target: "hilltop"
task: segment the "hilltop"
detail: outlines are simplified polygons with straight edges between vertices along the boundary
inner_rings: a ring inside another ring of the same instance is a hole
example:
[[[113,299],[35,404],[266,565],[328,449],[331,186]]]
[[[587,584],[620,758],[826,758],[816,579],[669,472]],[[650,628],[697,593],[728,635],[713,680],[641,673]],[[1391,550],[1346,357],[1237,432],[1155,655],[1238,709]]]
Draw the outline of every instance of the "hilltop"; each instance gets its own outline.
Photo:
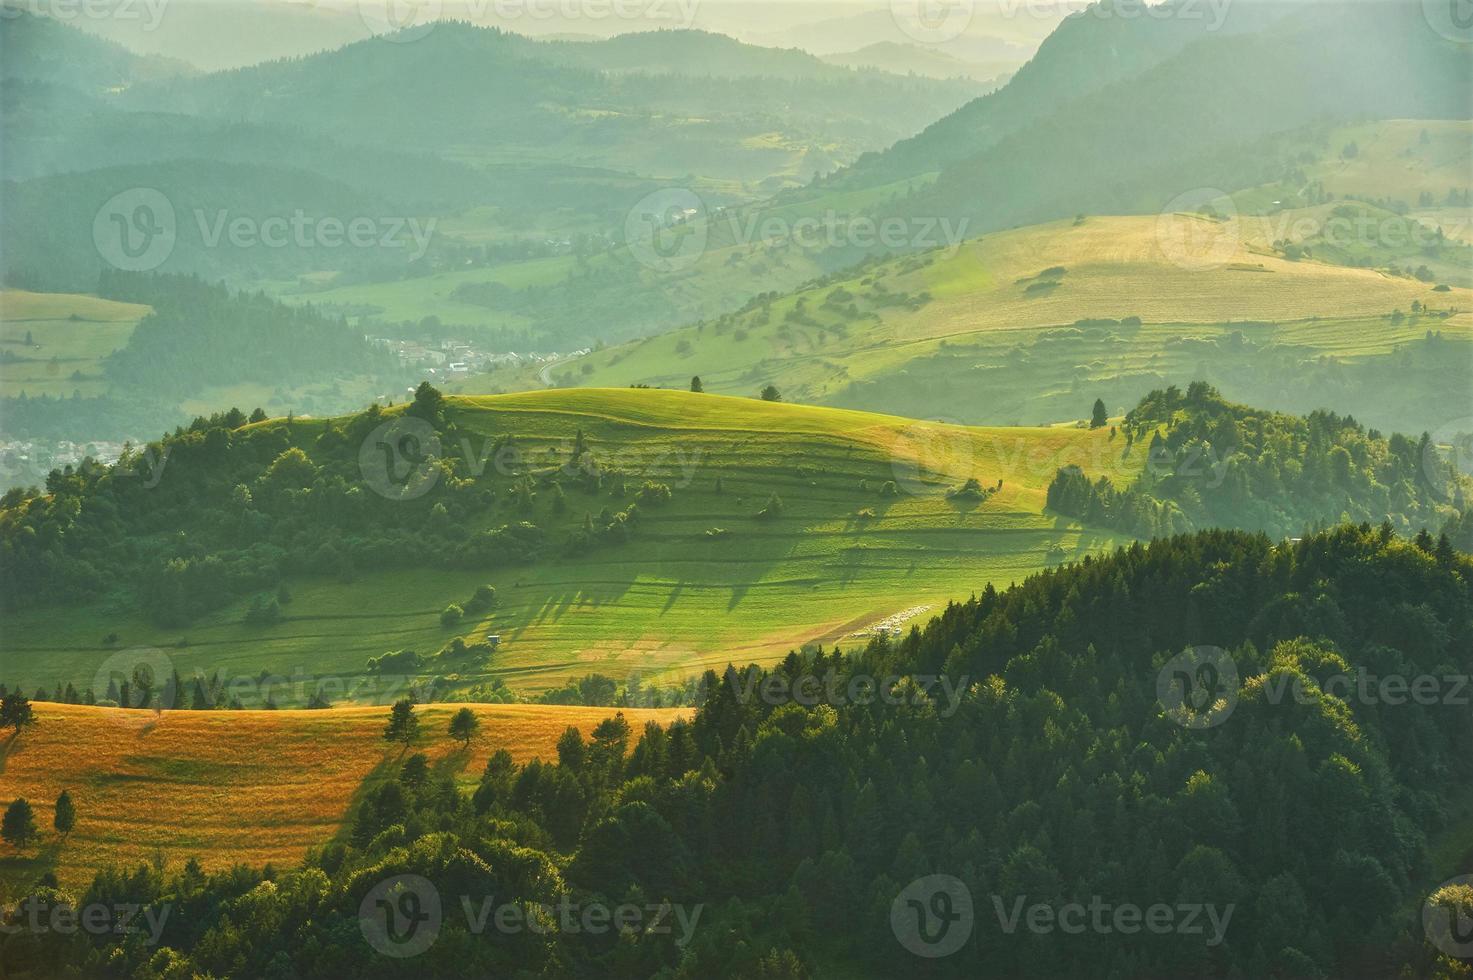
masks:
[[[318,711],[146,711],[36,703],[37,724],[17,739],[0,739],[0,764],[7,800],[23,795],[36,806],[38,822],[50,830],[53,801],[63,789],[70,791],[79,812],[76,830],[63,842],[48,832],[37,854],[0,857],[0,901],[12,885],[29,884],[42,870],[54,871],[64,887],[84,888],[99,869],[151,863],[159,854],[175,872],[192,856],[208,871],[269,862],[289,866],[339,834],[353,804],[378,781],[389,778],[406,753],[383,740],[387,706]],[[505,748],[516,763],[554,759],[556,739],[571,725],[586,735],[614,709],[531,705],[471,705],[481,722],[480,736],[466,750],[445,735],[450,718],[461,705],[437,704],[418,708],[421,736],[412,748],[427,753],[434,771],[473,785],[491,754]],[[677,710],[622,709],[635,731],[651,720],[666,725],[687,713]]]
[[[1143,458],[1105,428],[977,429],[849,411],[675,391],[613,389],[456,398],[331,420],[215,418],[107,471],[83,471],[52,485],[61,497],[5,500],[0,525],[17,558],[8,565],[7,680],[25,687],[88,686],[107,657],[136,646],[162,649],[180,675],[364,678],[369,658],[409,649],[424,660],[413,671],[442,678],[441,692],[505,683],[520,691],[543,691],[589,673],[674,680],[732,660],[771,660],[804,643],[847,644],[882,620],[1014,581],[1049,565],[1115,546],[1125,539],[1045,512],[1047,485],[1064,464],[1128,485]],[[433,424],[439,457],[387,471],[384,453],[423,443]],[[473,647],[490,633],[500,637],[494,652],[437,658],[456,637]],[[495,588],[495,604],[475,608],[469,600],[483,584]],[[126,553],[99,546],[120,535],[133,542]],[[251,608],[269,598],[277,614],[251,617]],[[440,614],[453,602],[467,611],[446,624]],[[67,527],[62,539],[23,530]]]
[[[1237,400],[1296,412],[1354,406],[1357,415],[1389,429],[1431,430],[1459,413],[1446,406],[1466,403],[1465,373],[1473,362],[1473,290],[1417,277],[1409,271],[1427,256],[1390,254],[1403,271],[1335,264],[1273,247],[1291,228],[1323,229],[1332,205],[1318,209],[1260,215],[1246,209],[1229,220],[1194,211],[1147,216],[1087,216],[1002,232],[821,278],[788,293],[764,295],[739,312],[589,354],[556,370],[559,385],[680,384],[695,373],[714,391],[741,392],[769,382],[805,401],[978,423],[1022,423],[1078,417],[1082,401],[1099,393],[1117,415],[1153,388],[1206,378]],[[1376,266],[1394,264],[1371,242],[1362,250]],[[1466,246],[1446,260],[1468,261]]]

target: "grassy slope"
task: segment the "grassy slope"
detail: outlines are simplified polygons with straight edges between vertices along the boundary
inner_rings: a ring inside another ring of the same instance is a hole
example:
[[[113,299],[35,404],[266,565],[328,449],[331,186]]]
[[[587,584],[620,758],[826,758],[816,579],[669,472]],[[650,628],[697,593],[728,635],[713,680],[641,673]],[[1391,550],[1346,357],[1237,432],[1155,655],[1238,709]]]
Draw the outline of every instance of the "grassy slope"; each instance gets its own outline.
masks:
[[[37,703],[38,724],[18,739],[0,739],[0,767],[6,800],[23,795],[34,804],[43,836],[40,846],[19,854],[8,844],[0,845],[0,901],[15,882],[31,882],[39,871],[53,868],[64,886],[84,886],[103,865],[151,862],[159,848],[175,870],[191,856],[211,870],[237,864],[294,863],[336,834],[366,781],[396,765],[405,753],[381,738],[388,709],[369,707],[325,711],[153,712]],[[433,768],[473,783],[494,751],[506,748],[518,762],[555,758],[555,741],[570,724],[587,734],[614,709],[525,705],[473,706],[482,722],[481,735],[465,750],[445,734],[456,705],[438,704],[419,708],[421,737],[415,748],[429,755]],[[63,842],[51,829],[54,801],[63,788],[70,791],[79,812],[75,831]],[[639,709],[623,711],[635,731],[651,719],[667,725],[683,712]]]
[[[556,374],[574,383],[677,385],[698,373],[709,390],[747,392],[769,381],[804,401],[842,401],[850,384],[894,375],[959,344],[977,361],[999,366],[1014,346],[1035,340],[1043,329],[1070,326],[1080,319],[1140,316],[1146,325],[1115,342],[1107,363],[1092,364],[1099,351],[1063,351],[1046,362],[1028,365],[1029,385],[1040,395],[1076,387],[1075,378],[1126,374],[1172,356],[1166,340],[1191,336],[1212,337],[1240,329],[1233,321],[1261,321],[1276,324],[1267,340],[1294,343],[1306,332],[1316,335],[1320,352],[1342,356],[1385,351],[1424,334],[1428,324],[1387,325],[1379,317],[1419,300],[1439,308],[1473,309],[1473,291],[1431,292],[1431,284],[1311,261],[1289,262],[1253,245],[1267,219],[1243,218],[1240,229],[1182,216],[1208,243],[1229,235],[1220,267],[1196,270],[1173,263],[1162,249],[1156,216],[1090,217],[1081,225],[1066,221],[983,236],[957,248],[896,260],[840,286],[857,297],[858,318],[823,304],[835,286],[803,290],[776,300],[767,324],[751,312],[722,334],[710,323],[594,353],[585,359]],[[981,390],[971,404],[897,405],[896,410],[971,418],[1000,418]],[[917,310],[878,305],[876,283],[893,293],[929,292],[934,299]],[[1067,269],[1056,288],[1028,292],[1033,276],[1056,265]],[[1473,318],[1464,313],[1436,324],[1446,335],[1473,336]],[[816,326],[787,321],[801,298]],[[1328,319],[1342,324],[1331,331],[1322,329]]]
[[[0,291],[0,351],[12,352],[20,361],[0,364],[0,394],[10,397],[47,395],[54,397],[126,396],[138,393],[115,387],[105,379],[103,363],[109,354],[126,345],[137,323],[151,310],[145,305],[118,302],[85,294],[43,293],[9,289]],[[318,413],[367,402],[384,394],[383,384],[360,376],[329,379],[295,388],[252,382],[206,387],[186,396],[175,394],[181,423],[196,415],[209,415],[235,405],[247,411],[258,406],[273,414]],[[36,346],[28,349],[23,341],[29,331]],[[133,433],[140,440],[156,433],[146,431]]]
[[[294,581],[285,621],[268,628],[243,627],[244,602],[180,630],[162,630],[106,607],[22,613],[9,619],[5,639],[8,676],[28,687],[68,680],[83,688],[114,649],[101,647],[102,636],[117,631],[121,646],[150,645],[165,648],[177,669],[253,676],[264,668],[280,674],[357,675],[368,657],[404,647],[431,654],[456,634],[495,632],[504,638],[491,670],[517,689],[540,690],[588,672],[685,675],[703,666],[773,658],[806,641],[833,642],[905,609],[967,596],[990,582],[1004,587],[1050,562],[1119,544],[1121,539],[1044,513],[1045,488],[1059,465],[1069,462],[1128,481],[1141,463],[1139,450],[1125,460],[1105,429],[965,429],[862,413],[666,391],[626,390],[543,392],[453,401],[454,417],[473,435],[470,452],[479,456],[491,434],[514,432],[536,466],[552,465],[551,447],[567,450],[580,427],[598,459],[631,475],[630,491],[646,478],[672,485],[674,500],[662,507],[641,507],[646,517],[630,543],[493,572],[368,572],[349,586],[329,580]],[[592,511],[623,508],[630,498],[591,497],[569,487],[567,512],[555,515],[541,498],[532,518],[561,540]],[[450,630],[440,627],[437,613],[452,601],[464,601],[482,581],[496,585],[500,604],[487,619]],[[974,476],[988,487],[1003,479],[1004,490],[981,504],[947,500],[945,491]],[[775,491],[787,506],[781,518],[763,522],[754,516]],[[482,520],[488,525],[524,518],[500,506]],[[898,497],[883,497],[878,488],[893,479],[904,488]],[[705,533],[716,526],[730,531],[718,540]],[[487,476],[500,489],[510,478]]]
[[[809,202],[714,211],[714,198],[702,184],[693,188],[709,209],[705,217],[706,248],[691,265],[666,273],[637,264],[624,249],[591,257],[584,269],[568,254],[387,282],[334,285],[331,276],[324,277],[320,288],[304,292],[300,281],[264,284],[285,301],[326,305],[363,318],[358,321],[367,331],[394,332],[371,323],[416,322],[428,315],[493,340],[500,331],[536,327],[534,320],[514,309],[494,309],[457,294],[460,287],[498,283],[512,290],[558,288],[572,276],[600,275],[598,288],[609,304],[644,311],[644,329],[667,328],[736,308],[752,296],[768,290],[788,290],[824,272],[816,248],[789,241],[762,242],[748,232],[755,215],[791,223],[805,217],[857,214],[932,179],[927,176],[858,191],[835,192]],[[470,242],[503,236],[486,208],[441,221],[437,232]],[[561,238],[565,231],[546,232]]]
[[[37,293],[20,290],[0,291],[0,349],[24,360],[0,364],[0,389],[10,396],[29,395],[69,396],[79,390],[84,396],[100,394],[106,385],[100,376],[102,359],[126,343],[138,321],[150,310],[147,306],[117,302],[84,295]],[[35,346],[26,349],[24,339],[29,331]],[[73,372],[80,372],[83,380],[73,380]]]
[[[1425,190],[1441,201],[1450,188],[1467,189],[1473,167],[1473,145],[1468,141],[1473,124],[1466,120],[1386,120],[1338,129],[1331,135],[1326,156],[1306,170],[1310,179],[1323,181],[1327,190],[1339,196],[1352,195],[1369,198],[1395,197],[1416,208],[1418,195]],[[1340,154],[1344,145],[1354,142],[1358,153],[1348,158]]]

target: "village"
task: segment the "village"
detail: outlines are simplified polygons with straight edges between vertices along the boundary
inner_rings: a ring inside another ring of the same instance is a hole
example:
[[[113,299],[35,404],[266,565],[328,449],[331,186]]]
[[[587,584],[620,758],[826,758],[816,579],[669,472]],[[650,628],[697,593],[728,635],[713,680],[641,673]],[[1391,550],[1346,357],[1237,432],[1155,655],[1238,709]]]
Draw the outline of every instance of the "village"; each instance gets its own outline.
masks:
[[[421,368],[429,380],[453,381],[500,368],[550,364],[589,353],[588,347],[568,353],[514,352],[494,352],[485,350],[461,339],[443,339],[437,345],[403,339],[365,336],[371,345],[395,354],[402,366]]]
[[[41,483],[52,470],[78,465],[88,458],[99,464],[110,465],[117,462],[124,450],[126,442],[100,441],[75,442],[68,440],[23,439],[0,440],[0,490],[15,486]]]

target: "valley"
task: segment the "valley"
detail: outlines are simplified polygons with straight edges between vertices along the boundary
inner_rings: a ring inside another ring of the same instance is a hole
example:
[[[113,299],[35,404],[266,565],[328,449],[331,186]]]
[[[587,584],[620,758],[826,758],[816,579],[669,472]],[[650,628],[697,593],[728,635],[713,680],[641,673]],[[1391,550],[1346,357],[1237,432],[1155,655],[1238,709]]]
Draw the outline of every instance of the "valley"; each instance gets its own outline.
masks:
[[[535,977],[782,980],[1014,977],[1119,980],[1467,980],[1473,960],[1473,741],[1473,36],[1458,3],[1363,0],[964,2],[857,0],[477,4],[453,0],[187,0],[0,3],[0,977],[135,980]]]

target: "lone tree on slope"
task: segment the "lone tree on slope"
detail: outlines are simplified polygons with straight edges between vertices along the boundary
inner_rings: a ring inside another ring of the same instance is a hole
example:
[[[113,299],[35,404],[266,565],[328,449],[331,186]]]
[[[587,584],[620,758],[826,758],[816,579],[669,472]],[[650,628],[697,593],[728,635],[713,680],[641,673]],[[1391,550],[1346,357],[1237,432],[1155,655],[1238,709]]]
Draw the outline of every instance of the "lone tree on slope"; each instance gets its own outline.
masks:
[[[33,809],[25,798],[17,798],[6,810],[0,822],[0,837],[20,849],[25,848],[39,833],[35,822]]]
[[[390,719],[384,733],[384,738],[389,741],[401,742],[407,747],[414,739],[418,732],[418,719],[414,713],[413,701],[407,697],[398,701],[392,706]]]
[[[480,727],[480,722],[473,710],[468,707],[461,707],[452,718],[449,725],[449,735],[453,738],[462,742],[465,747],[469,746],[471,740],[478,734]]]
[[[65,838],[69,835],[75,826],[76,816],[75,807],[68,791],[63,790],[56,800],[53,824],[55,830]]]
[[[33,726],[36,722],[30,701],[17,690],[6,694],[0,700],[0,730],[7,728],[14,729],[14,733],[18,736],[22,728]]]

